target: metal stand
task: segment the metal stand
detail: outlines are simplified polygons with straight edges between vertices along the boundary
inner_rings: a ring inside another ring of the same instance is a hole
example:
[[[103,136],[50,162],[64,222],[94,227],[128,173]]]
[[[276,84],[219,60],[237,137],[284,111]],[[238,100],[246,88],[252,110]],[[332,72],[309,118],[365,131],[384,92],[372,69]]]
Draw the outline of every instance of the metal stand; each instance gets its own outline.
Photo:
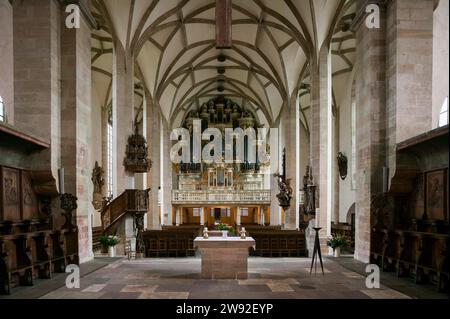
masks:
[[[314,249],[313,254],[310,271],[310,275],[311,273],[312,275],[313,265],[315,270],[315,275],[317,275],[317,264],[318,260],[317,259],[317,254],[319,259],[322,271],[323,276],[324,275],[324,271],[321,253],[319,235],[319,231],[323,228],[313,228],[315,231],[316,232],[315,237]]]

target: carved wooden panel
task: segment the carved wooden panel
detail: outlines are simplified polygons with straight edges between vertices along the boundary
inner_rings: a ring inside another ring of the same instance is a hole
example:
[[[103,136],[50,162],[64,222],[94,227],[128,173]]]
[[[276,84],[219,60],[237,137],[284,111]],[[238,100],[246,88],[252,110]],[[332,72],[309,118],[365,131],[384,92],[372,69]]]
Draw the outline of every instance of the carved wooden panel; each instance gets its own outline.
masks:
[[[1,167],[1,187],[2,207],[2,220],[21,220],[20,211],[20,175],[19,170],[5,167]]]
[[[437,220],[446,220],[446,196],[445,192],[446,188],[445,174],[445,170],[439,170],[426,173],[426,211],[428,219]]]
[[[414,189],[410,197],[410,217],[416,219],[420,220],[423,216],[425,211],[425,205],[424,178],[424,174],[419,174],[415,181]]]
[[[26,171],[22,171],[21,177],[22,187],[22,220],[30,220],[38,217],[38,202],[37,197],[33,189],[32,185],[32,181],[30,173]]]

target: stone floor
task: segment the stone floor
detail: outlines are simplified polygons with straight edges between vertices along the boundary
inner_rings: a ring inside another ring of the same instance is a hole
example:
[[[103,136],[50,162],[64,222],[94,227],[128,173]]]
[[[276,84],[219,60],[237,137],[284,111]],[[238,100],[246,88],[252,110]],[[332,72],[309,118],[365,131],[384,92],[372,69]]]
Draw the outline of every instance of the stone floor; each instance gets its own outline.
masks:
[[[249,278],[245,280],[200,280],[200,258],[137,259],[129,261],[123,258],[96,258],[92,261],[81,265],[80,270],[81,276],[80,289],[69,289],[65,287],[66,274],[56,274],[52,280],[38,280],[35,286],[15,288],[11,296],[0,296],[0,299],[115,299],[172,299],[299,299],[398,299],[421,298],[448,299],[448,294],[438,294],[432,286],[419,286],[406,279],[399,279],[388,273],[381,273],[381,289],[367,289],[365,283],[365,264],[356,261],[352,258],[324,258],[325,274],[309,275],[309,268],[311,260],[306,258],[249,258]]]
[[[410,295],[401,292],[387,287],[383,281],[380,289],[367,289],[365,285],[365,277],[356,270],[350,270],[347,264],[331,259],[324,259],[325,277],[321,273],[309,275],[310,258],[249,258],[249,278],[245,280],[202,280],[199,275],[200,269],[200,259],[196,258],[168,259],[141,259],[129,261],[125,259],[113,260],[99,258],[95,260],[97,267],[90,266],[91,271],[86,271],[86,266],[82,266],[81,275],[81,289],[69,289],[64,286],[64,277],[47,281],[47,285],[54,280],[59,280],[59,288],[36,285],[35,293],[30,295],[29,288],[20,294],[14,293],[10,298],[78,299],[124,299],[128,298],[135,299],[189,299],[295,299],[299,298],[312,299],[396,299],[417,298],[414,292]],[[439,294],[443,299],[449,296]]]

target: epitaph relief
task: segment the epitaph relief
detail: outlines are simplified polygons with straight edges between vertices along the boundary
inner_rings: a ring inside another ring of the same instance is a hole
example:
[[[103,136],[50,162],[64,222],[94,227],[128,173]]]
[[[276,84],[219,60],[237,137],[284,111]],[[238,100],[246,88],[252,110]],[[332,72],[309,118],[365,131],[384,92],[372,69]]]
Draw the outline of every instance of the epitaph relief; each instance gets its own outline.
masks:
[[[341,152],[339,152],[337,157],[339,170],[339,173],[342,180],[345,180],[347,176],[348,172],[348,160],[346,156]]]

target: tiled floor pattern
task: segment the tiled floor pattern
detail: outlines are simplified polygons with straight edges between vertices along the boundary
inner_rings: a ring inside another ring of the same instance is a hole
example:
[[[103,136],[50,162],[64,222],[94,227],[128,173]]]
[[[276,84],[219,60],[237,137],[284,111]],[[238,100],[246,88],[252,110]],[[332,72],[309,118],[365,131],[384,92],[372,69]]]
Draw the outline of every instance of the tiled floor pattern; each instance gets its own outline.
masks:
[[[386,298],[390,299],[409,298],[408,296],[382,285],[380,289],[367,289],[365,283],[365,277],[349,270],[329,259],[324,260],[325,274],[309,275],[310,259],[302,258],[249,258],[249,278],[245,280],[200,280],[200,258],[187,258],[183,259],[159,259],[119,260],[93,272],[81,278],[80,289],[70,289],[63,287],[46,294],[41,298],[52,299],[106,299],[143,299],[249,299],[295,299],[299,298],[328,299],[351,299]]]

